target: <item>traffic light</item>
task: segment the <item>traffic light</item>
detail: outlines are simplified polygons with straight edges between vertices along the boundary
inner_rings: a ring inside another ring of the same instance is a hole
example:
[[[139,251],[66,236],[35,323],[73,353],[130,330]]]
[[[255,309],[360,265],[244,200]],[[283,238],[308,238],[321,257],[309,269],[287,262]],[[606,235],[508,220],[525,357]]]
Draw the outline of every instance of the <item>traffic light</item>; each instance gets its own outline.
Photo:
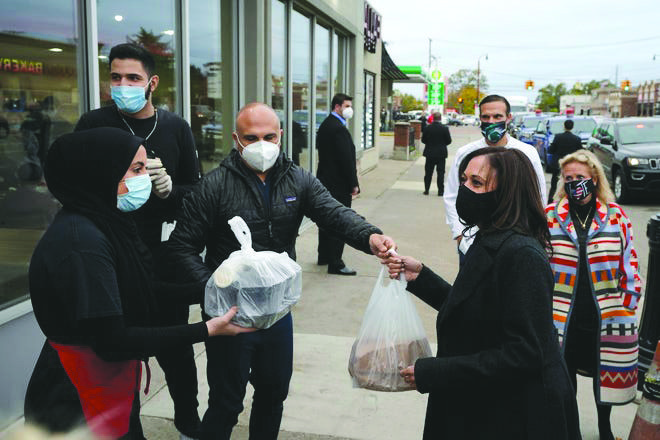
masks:
[[[630,81],[628,80],[625,80],[621,81],[621,89],[625,91],[629,91],[630,89]]]
[[[457,100],[459,104],[462,104],[463,103],[463,99],[462,97],[458,97],[458,100]]]
[[[528,90],[532,90],[534,87],[534,81],[529,80],[525,82],[525,88]]]

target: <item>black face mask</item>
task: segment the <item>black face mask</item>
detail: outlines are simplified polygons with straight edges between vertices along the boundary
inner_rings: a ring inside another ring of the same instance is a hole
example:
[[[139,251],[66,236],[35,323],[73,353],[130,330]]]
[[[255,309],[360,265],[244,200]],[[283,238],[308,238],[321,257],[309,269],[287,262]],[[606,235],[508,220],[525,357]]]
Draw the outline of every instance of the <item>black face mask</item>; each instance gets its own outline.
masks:
[[[570,181],[565,183],[565,191],[569,199],[577,202],[583,200],[593,193],[595,189],[595,185],[592,179],[587,179]]]
[[[486,223],[491,217],[496,208],[496,196],[495,191],[480,193],[473,192],[463,184],[459,188],[456,201],[456,209],[461,222],[467,226],[471,226]]]

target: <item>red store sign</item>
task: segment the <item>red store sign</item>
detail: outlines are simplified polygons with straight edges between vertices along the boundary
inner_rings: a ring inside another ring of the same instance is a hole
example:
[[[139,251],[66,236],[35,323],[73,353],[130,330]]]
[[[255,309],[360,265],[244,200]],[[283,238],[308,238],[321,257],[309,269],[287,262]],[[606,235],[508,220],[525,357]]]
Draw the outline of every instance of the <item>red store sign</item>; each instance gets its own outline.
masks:
[[[43,63],[34,61],[24,60],[9,58],[0,58],[0,72],[23,73],[42,75],[43,73]]]

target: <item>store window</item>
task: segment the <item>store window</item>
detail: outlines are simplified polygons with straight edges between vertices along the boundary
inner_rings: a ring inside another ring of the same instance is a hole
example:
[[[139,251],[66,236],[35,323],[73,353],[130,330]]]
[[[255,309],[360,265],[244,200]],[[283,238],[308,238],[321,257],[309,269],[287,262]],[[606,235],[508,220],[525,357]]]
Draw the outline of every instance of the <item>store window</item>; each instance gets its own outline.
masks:
[[[131,0],[115,0],[110,2],[102,1],[97,1],[97,14],[99,57],[100,97],[102,105],[111,104],[108,56],[112,46],[123,43],[135,43],[143,46],[152,53],[156,62],[156,72],[160,79],[158,87],[153,96],[152,101],[156,107],[172,111],[176,110],[175,77],[175,11],[174,0],[142,0],[138,2]],[[191,29],[198,24],[191,22]],[[208,44],[213,44],[209,38]]]
[[[28,264],[35,245],[59,208],[59,204],[48,192],[43,177],[43,164],[48,147],[56,137],[72,130],[81,113],[80,92],[82,86],[78,81],[78,73],[81,60],[78,47],[80,42],[76,24],[76,1],[22,0],[3,6],[3,12],[0,16],[0,101],[2,105],[0,109],[0,309],[8,307],[26,298],[28,293]]]
[[[333,74],[333,87],[334,91],[333,94],[342,93],[350,94],[346,88],[346,76],[347,54],[347,38],[334,33],[333,36],[333,59],[332,66],[334,67]]]
[[[361,144],[363,149],[374,148],[375,110],[375,74],[365,71],[364,74],[364,106],[362,126],[362,140]]]
[[[311,61],[310,51],[311,47],[311,28],[310,19],[294,9],[291,19],[292,60],[292,157],[295,163],[306,169],[310,170],[310,151],[309,147],[311,140],[309,127],[310,119],[310,95],[311,77],[310,73]]]
[[[287,117],[286,106],[287,88],[286,69],[287,63],[286,48],[287,44],[286,35],[286,6],[281,0],[271,0],[271,42],[270,46],[271,54],[270,58],[271,62],[271,105],[279,117],[286,138]],[[299,155],[293,156],[294,162],[299,163]],[[286,149],[286,140],[282,139],[282,146]]]
[[[224,157],[228,154],[232,144],[231,139],[223,140],[223,109],[222,80],[223,62],[221,46],[221,4],[216,0],[197,0],[189,4],[189,18],[191,25],[189,29],[190,64],[190,87],[191,119],[190,123],[203,171],[207,171],[212,168]]]
[[[314,36],[315,40],[315,128],[313,142],[315,143],[316,134],[321,124],[330,112],[330,103],[331,99],[330,95],[330,55],[331,33],[329,29],[317,24],[315,27],[315,32]],[[315,161],[318,162],[318,156]]]

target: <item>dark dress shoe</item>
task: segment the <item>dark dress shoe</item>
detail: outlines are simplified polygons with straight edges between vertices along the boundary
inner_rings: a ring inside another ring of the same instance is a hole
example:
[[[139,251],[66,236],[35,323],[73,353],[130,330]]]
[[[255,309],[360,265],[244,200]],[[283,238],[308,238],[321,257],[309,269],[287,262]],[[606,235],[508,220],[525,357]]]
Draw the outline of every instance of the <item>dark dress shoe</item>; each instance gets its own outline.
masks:
[[[349,276],[353,276],[357,274],[357,272],[345,266],[340,268],[332,267],[328,267],[328,274],[332,274]]]
[[[428,189],[427,191],[426,189],[423,193],[424,195],[428,195],[429,193]]]

